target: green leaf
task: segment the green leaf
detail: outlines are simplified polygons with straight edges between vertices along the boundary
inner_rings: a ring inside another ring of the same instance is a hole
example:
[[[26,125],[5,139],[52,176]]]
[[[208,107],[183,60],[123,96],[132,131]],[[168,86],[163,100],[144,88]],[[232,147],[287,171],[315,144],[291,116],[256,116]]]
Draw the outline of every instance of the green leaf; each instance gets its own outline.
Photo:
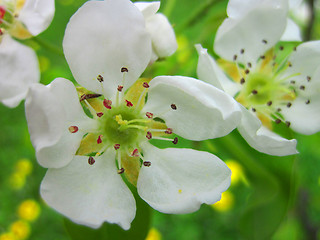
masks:
[[[86,240],[90,239],[109,240],[121,240],[125,239],[136,240],[144,240],[148,233],[150,227],[151,215],[151,209],[148,204],[141,199],[136,192],[133,191],[136,201],[137,209],[136,216],[134,220],[131,225],[131,228],[127,231],[123,230],[122,228],[115,224],[111,224],[105,223],[98,229],[94,229],[81,225],[76,224],[69,220],[65,218],[65,226],[72,240]]]

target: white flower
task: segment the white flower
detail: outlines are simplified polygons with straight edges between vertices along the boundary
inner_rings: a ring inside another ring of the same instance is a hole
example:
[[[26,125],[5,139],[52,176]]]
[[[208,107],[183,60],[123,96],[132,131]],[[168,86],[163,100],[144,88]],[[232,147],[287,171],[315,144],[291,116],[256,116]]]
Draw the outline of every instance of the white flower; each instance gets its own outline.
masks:
[[[106,221],[119,224],[123,229],[129,229],[136,210],[134,197],[122,179],[121,174],[137,188],[139,194],[150,206],[164,213],[186,213],[196,211],[202,203],[211,204],[219,200],[221,193],[227,189],[230,183],[230,170],[220,159],[210,153],[187,149],[159,149],[148,143],[157,139],[177,144],[178,137],[171,137],[173,133],[190,140],[200,140],[223,136],[233,130],[239,122],[241,114],[237,103],[229,96],[222,91],[201,81],[192,78],[177,76],[162,76],[149,80],[143,79],[137,80],[149,62],[151,54],[151,39],[145,27],[143,15],[129,0],[107,0],[105,1],[90,1],[84,4],[71,19],[67,27],[63,44],[65,55],[75,79],[92,92],[82,88],[78,89],[82,105],[91,112],[91,118],[84,113],[75,88],[72,83],[64,79],[56,79],[49,86],[34,85],[30,90],[26,100],[26,112],[31,139],[36,151],[37,159],[42,166],[49,168],[41,186],[41,196],[49,205],[75,222],[96,228]]]
[[[173,54],[177,49],[177,43],[173,29],[166,16],[160,13],[156,13],[160,6],[160,2],[136,2],[135,5],[142,13],[145,19],[146,23],[146,27],[151,37],[152,44],[152,48],[151,63],[155,61],[159,58],[167,57]]]
[[[215,40],[214,49],[224,60],[224,72],[202,47],[198,45],[199,61],[197,70],[199,78],[224,90],[231,95],[242,104],[242,122],[238,128],[241,134],[252,147],[264,153],[282,156],[296,153],[296,140],[287,140],[270,131],[272,122],[279,123],[283,122],[299,133],[310,134],[318,132],[320,128],[319,94],[320,54],[320,41],[303,43],[293,51],[289,58],[280,61],[277,57],[277,53],[283,52],[283,46],[274,47],[281,37],[286,26],[287,10],[287,1],[252,1],[252,5],[241,5],[242,1],[229,1],[228,10],[229,18],[225,20],[219,28]]]
[[[40,75],[37,57],[35,53],[31,48],[27,47],[12,39],[12,37],[20,39],[25,39],[37,35],[46,29],[52,20],[54,12],[54,0],[0,0],[0,64],[1,68],[0,75],[0,101],[8,107],[15,107],[24,99],[27,93],[29,86],[39,81]]]

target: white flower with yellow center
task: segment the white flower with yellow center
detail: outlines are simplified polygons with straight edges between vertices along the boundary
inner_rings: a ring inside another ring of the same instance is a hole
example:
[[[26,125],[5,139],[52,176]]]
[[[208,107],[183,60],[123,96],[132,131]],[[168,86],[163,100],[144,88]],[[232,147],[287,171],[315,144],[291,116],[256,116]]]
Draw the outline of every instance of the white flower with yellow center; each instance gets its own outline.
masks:
[[[35,52],[30,48],[14,40],[13,38],[24,39],[37,35],[46,29],[51,22],[54,14],[54,0],[0,0],[0,64],[1,68],[0,75],[0,101],[8,107],[15,107],[24,99],[30,86],[34,83],[39,82],[40,78],[39,64]]]
[[[123,177],[137,188],[139,194],[150,206],[164,213],[186,213],[196,211],[202,203],[211,204],[219,200],[222,192],[229,188],[231,171],[218,157],[206,152],[180,148],[157,149],[148,141],[156,139],[178,144],[178,137],[171,137],[173,133],[192,140],[202,140],[226,135],[236,127],[240,120],[241,113],[237,103],[229,96],[219,89],[196,79],[178,76],[162,76],[149,80],[143,79],[137,80],[149,62],[152,50],[150,35],[146,29],[143,15],[129,0],[108,0],[104,1],[90,1],[83,5],[71,19],[67,27],[63,44],[65,55],[75,79],[92,92],[82,88],[78,88],[80,100],[72,83],[64,79],[56,79],[49,86],[35,85],[30,89],[26,102],[26,112],[31,139],[36,150],[37,159],[41,165],[49,169],[41,185],[41,195],[49,205],[75,222],[96,228],[106,221],[119,224],[123,229],[129,229],[136,210],[134,197],[121,177]]]
[[[289,57],[280,59],[279,56],[284,50],[283,46],[274,47],[282,35],[286,27],[288,8],[287,1],[272,0],[262,1],[246,1],[246,3],[251,2],[251,4],[246,4],[238,0],[230,0],[228,7],[228,17],[219,28],[215,39],[214,48],[216,52],[222,59],[222,68],[214,61],[200,45],[196,46],[199,53],[198,74],[199,78],[225,91],[242,104],[242,121],[238,128],[241,134],[252,147],[264,153],[282,156],[296,153],[296,140],[288,140],[270,131],[273,123],[277,124],[284,123],[299,133],[310,134],[318,132],[320,128],[319,94],[320,90],[319,84],[320,70],[320,42],[316,41],[304,43],[294,49]]]

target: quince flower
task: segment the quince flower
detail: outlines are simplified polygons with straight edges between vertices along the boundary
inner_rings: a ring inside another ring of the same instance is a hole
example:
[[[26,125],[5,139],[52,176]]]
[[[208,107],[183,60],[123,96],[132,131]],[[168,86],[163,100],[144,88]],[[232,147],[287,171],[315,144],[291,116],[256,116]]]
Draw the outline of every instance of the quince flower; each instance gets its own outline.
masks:
[[[158,58],[162,58],[167,57],[173,54],[177,49],[177,43],[173,29],[166,16],[160,13],[156,13],[160,6],[160,2],[136,2],[135,5],[142,13],[145,19],[146,24],[146,28],[149,33],[151,37],[152,43],[152,53],[150,63],[152,63],[158,59]]]
[[[39,34],[47,28],[51,22],[54,14],[54,0],[0,0],[0,64],[1,68],[0,75],[0,101],[5,105],[9,107],[16,107],[26,96],[29,87],[34,83],[39,82],[40,76],[39,66],[36,54],[31,48],[21,44],[12,38],[22,39],[26,39]]]
[[[312,134],[318,132],[320,128],[319,94],[320,90],[319,84],[320,70],[319,64],[320,60],[320,41],[306,42],[295,48],[290,56],[284,59],[277,58],[284,50],[284,46],[274,47],[282,35],[286,27],[288,7],[286,1],[273,0],[261,1],[251,1],[251,6],[237,0],[230,0],[228,7],[229,18],[225,20],[219,28],[215,39],[214,48],[219,57],[226,59],[221,61],[224,71],[217,64],[200,45],[196,46],[199,53],[198,74],[199,78],[214,85],[230,94],[241,104],[242,112],[242,120],[238,128],[240,133],[252,147],[261,152],[273,155],[283,156],[297,153],[296,148],[296,140],[288,140],[270,131],[273,123],[278,124],[282,122],[295,131],[304,134]]]
[[[41,184],[41,196],[49,205],[75,222],[95,228],[99,227],[105,221],[118,224],[127,230],[135,216],[136,207],[134,198],[123,178],[136,187],[140,197],[156,210],[166,213],[189,213],[197,210],[202,203],[211,204],[219,200],[222,192],[229,187],[231,173],[225,163],[210,153],[190,149],[176,148],[159,149],[148,141],[161,140],[178,144],[178,137],[171,137],[173,133],[192,140],[202,140],[226,135],[235,128],[239,121],[241,113],[237,103],[229,96],[222,91],[199,80],[180,76],[160,76],[151,80],[143,79],[137,80],[148,64],[152,52],[150,35],[146,29],[142,13],[128,0],[87,1],[73,16],[67,26],[63,44],[64,52],[71,70],[77,82],[89,89],[79,88],[80,102],[75,87],[70,81],[61,78],[54,80],[48,87],[40,84],[32,86],[26,100],[26,114],[32,142],[35,148],[38,162],[43,166],[49,168]]]

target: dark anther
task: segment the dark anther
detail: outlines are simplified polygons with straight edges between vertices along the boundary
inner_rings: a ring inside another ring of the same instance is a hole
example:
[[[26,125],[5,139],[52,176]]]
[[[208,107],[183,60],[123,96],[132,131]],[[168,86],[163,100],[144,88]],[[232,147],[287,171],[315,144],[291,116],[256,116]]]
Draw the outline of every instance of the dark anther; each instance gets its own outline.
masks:
[[[70,133],[74,133],[78,132],[78,127],[76,126],[70,126],[68,129]]]
[[[292,63],[290,62],[288,62],[288,66],[291,67],[292,67]]]
[[[243,78],[240,79],[240,84],[244,84],[245,83],[245,79]]]
[[[234,61],[238,60],[237,59],[237,55],[234,55],[233,58]]]
[[[84,94],[80,97],[80,101],[82,101],[88,99],[96,98],[102,96],[101,94]]]
[[[250,69],[252,66],[253,65],[249,62],[248,61],[247,65]]]
[[[171,104],[171,108],[174,110],[177,110],[177,108],[175,104]]]
[[[118,150],[120,148],[120,144],[115,144],[114,147],[115,150]]]
[[[118,85],[117,89],[120,93],[123,89],[123,86],[122,85]]]
[[[289,102],[289,104],[288,102],[286,106],[289,108],[292,106],[292,103]]]
[[[94,158],[91,156],[90,156],[88,160],[88,164],[91,165],[93,165],[95,162]]]
[[[176,136],[172,142],[173,144],[177,144],[178,142],[178,138]]]
[[[101,144],[102,142],[102,135],[99,135],[97,140],[97,144]]]
[[[128,68],[124,67],[122,67],[121,70],[121,72],[128,72]]]
[[[281,120],[280,119],[276,119],[275,122],[277,124],[281,123]]]
[[[310,104],[310,100],[308,99],[306,102],[306,104]]]
[[[281,46],[279,48],[281,51],[285,49],[283,48],[285,47]]]
[[[305,87],[306,86],[302,85],[299,87],[301,90],[305,90]]]
[[[272,105],[272,101],[268,101],[267,104],[267,106],[271,106]]]
[[[307,76],[307,81],[310,82],[311,81],[311,77],[309,76]]]
[[[133,103],[127,100],[125,100],[126,102],[126,106],[128,107],[132,107],[133,105]]]
[[[150,140],[152,138],[152,134],[149,130],[146,135],[146,138]]]
[[[265,59],[265,56],[263,55],[259,57],[262,59]]]
[[[149,167],[151,166],[151,162],[149,161],[144,161],[143,164],[144,166]]]
[[[266,41],[268,40],[263,39],[262,42],[265,44],[269,43]]]
[[[256,109],[254,108],[251,109],[253,110],[251,111],[256,112]]]
[[[165,131],[166,134],[172,134],[173,132],[172,128],[167,128]]]
[[[291,123],[288,121],[285,122],[285,123],[287,127],[290,127]]]
[[[103,104],[107,109],[111,109],[112,103],[112,101],[110,100],[104,99]]]
[[[290,82],[291,84],[295,84],[297,82],[295,80],[291,80]]]
[[[282,109],[281,108],[277,108],[277,112],[281,112]]]
[[[103,112],[99,112],[95,114],[99,117],[102,117],[104,115]]]
[[[149,84],[146,82],[144,82],[143,85],[144,88],[149,88]]]
[[[123,168],[120,169],[116,172],[119,174],[120,174],[124,173],[125,169]]]
[[[149,118],[153,118],[153,113],[149,112],[146,112],[146,116]]]
[[[296,51],[297,51],[297,47],[294,47],[293,50]]]
[[[258,91],[256,90],[252,90],[252,94],[256,95],[257,93],[258,95]]]
[[[104,80],[102,75],[98,75],[97,79],[99,82],[103,82]]]
[[[242,54],[246,51],[243,49],[241,49],[240,52]]]
[[[245,71],[245,74],[249,74],[250,72],[249,68],[248,70],[247,68]]]

